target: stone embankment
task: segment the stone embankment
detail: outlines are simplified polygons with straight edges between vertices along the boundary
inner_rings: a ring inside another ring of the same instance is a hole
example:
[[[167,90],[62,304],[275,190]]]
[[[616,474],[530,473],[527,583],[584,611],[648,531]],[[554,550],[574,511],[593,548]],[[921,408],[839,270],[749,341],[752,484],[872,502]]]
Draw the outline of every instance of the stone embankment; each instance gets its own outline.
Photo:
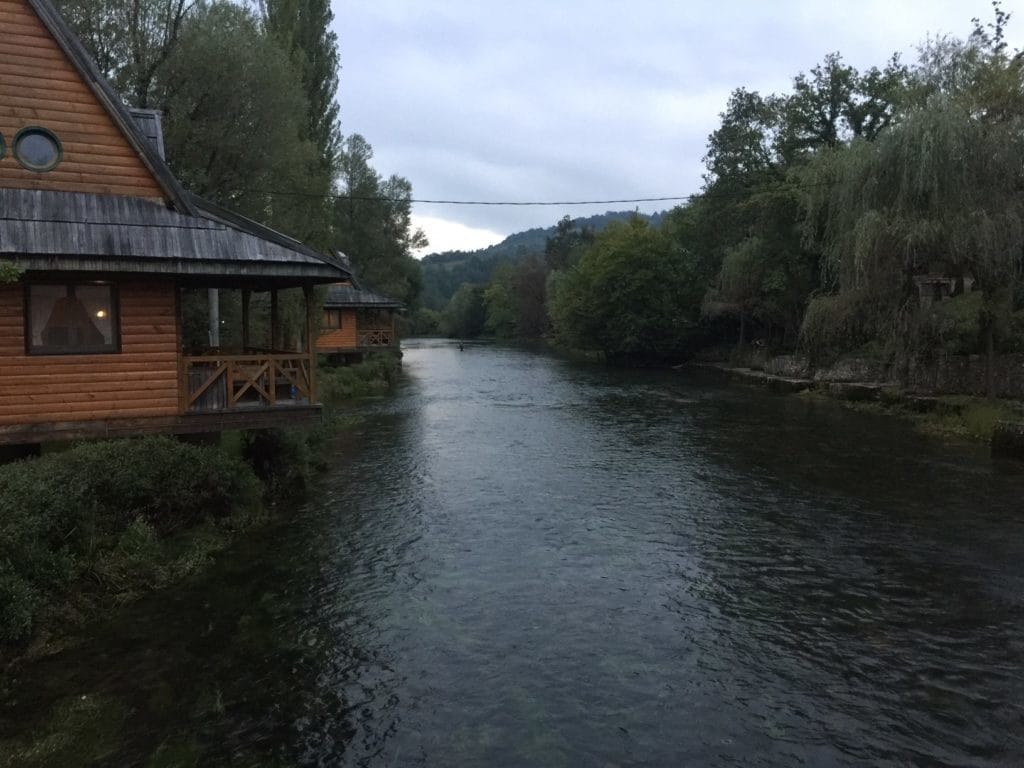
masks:
[[[909,362],[898,371],[875,360],[860,358],[847,358],[825,366],[814,367],[806,357],[795,355],[765,357],[754,352],[743,366],[709,362],[702,365],[720,370],[735,378],[758,383],[778,392],[793,393],[812,390],[843,400],[857,402],[877,402],[915,414],[944,413],[966,407],[963,403],[951,402],[950,396],[982,397],[986,396],[986,369],[984,356],[948,357],[929,362]],[[1024,459],[1024,409],[1011,407],[1007,411],[1021,413],[1019,417],[1001,419],[990,429],[993,455]],[[1024,401],[1024,355],[999,355],[993,372],[997,398],[1006,401]]]

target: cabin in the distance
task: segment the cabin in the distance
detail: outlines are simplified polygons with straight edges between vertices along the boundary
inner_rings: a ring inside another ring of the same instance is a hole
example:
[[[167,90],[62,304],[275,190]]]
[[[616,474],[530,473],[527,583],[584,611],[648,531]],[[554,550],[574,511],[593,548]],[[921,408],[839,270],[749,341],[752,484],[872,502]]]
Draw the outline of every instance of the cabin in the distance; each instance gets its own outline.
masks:
[[[127,110],[48,0],[0,0],[0,329],[0,446],[86,437],[131,435],[155,432],[194,433],[300,423],[319,419],[315,382],[314,285],[348,279],[350,273],[338,259],[187,193],[164,163],[158,113]],[[216,342],[220,324],[211,324],[209,346],[185,355],[182,304],[209,289],[234,293],[235,345],[231,350]],[[302,291],[306,305],[304,327],[284,329],[278,290]]]
[[[336,362],[354,362],[360,360],[364,354],[375,349],[398,348],[399,342],[396,326],[396,315],[404,306],[396,299],[379,294],[361,285],[353,273],[349,278],[331,285],[323,303],[323,318],[321,331],[316,344],[317,351]],[[347,264],[347,260],[341,255],[343,263]]]

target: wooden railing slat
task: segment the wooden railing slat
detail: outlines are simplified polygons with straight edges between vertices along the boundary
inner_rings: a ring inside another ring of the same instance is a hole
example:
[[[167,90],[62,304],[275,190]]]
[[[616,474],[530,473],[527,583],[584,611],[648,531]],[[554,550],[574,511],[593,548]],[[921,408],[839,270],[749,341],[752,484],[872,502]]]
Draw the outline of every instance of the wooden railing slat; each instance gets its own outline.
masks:
[[[284,379],[295,392],[295,399],[302,397],[312,402],[311,363],[308,355],[294,354],[242,354],[189,356],[183,357],[183,386],[186,391],[182,398],[185,411],[193,409],[202,398],[219,380],[225,388],[224,396],[218,399],[214,408],[234,409],[241,404],[245,395],[255,393],[258,404],[271,408],[278,404],[278,379]],[[199,366],[216,366],[195,390],[191,390],[191,373]]]

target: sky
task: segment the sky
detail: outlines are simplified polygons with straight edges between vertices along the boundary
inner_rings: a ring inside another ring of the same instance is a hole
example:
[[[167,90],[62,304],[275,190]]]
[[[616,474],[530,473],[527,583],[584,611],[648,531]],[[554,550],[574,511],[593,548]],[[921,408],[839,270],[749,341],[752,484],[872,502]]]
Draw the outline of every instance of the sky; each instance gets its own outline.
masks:
[[[883,65],[895,51],[908,63],[916,60],[916,46],[929,35],[968,36],[973,16],[989,23],[993,17],[990,0],[860,0],[856,3],[815,0],[636,0],[615,3],[596,0],[446,0],[442,4],[411,0],[332,0],[342,68],[338,94],[342,133],[363,135],[374,148],[373,166],[383,176],[397,174],[411,181],[414,199],[498,202],[576,202],[688,196],[701,190],[707,136],[716,128],[730,93],[739,86],[769,94],[788,92],[794,75],[812,68],[834,50],[859,70]],[[431,242],[419,255],[453,249],[471,250],[495,243],[516,231],[552,225],[565,215],[585,216],[612,210],[660,211],[678,203],[666,202],[533,206],[414,204],[413,219]],[[1003,10],[1020,12],[1007,29],[1010,46],[1019,49],[1024,28],[1024,0],[1003,0]]]

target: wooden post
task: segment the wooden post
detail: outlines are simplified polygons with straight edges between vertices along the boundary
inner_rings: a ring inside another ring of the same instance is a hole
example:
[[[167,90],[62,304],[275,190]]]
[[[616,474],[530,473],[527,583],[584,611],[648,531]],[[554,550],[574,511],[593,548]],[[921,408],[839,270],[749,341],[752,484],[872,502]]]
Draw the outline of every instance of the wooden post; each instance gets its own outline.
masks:
[[[208,339],[210,348],[219,348],[220,344],[220,323],[219,300],[219,291],[215,288],[208,288]]]
[[[250,308],[251,290],[247,288],[242,290],[241,299],[242,323],[242,342],[243,352],[248,352],[250,347]]]
[[[312,405],[317,402],[316,395],[316,340],[314,336],[314,308],[313,303],[314,295],[313,286],[308,284],[303,286],[306,314],[306,342],[309,364],[309,378],[308,382],[309,394],[309,404]]]
[[[278,289],[275,287],[271,289],[271,351],[275,353],[279,350],[280,330],[279,326],[280,324],[278,298]]]
[[[183,414],[188,410],[189,390],[188,364],[185,358],[184,349],[182,300],[182,289],[180,285],[175,288],[175,330],[177,342],[176,349],[178,372],[179,400],[179,414]]]

